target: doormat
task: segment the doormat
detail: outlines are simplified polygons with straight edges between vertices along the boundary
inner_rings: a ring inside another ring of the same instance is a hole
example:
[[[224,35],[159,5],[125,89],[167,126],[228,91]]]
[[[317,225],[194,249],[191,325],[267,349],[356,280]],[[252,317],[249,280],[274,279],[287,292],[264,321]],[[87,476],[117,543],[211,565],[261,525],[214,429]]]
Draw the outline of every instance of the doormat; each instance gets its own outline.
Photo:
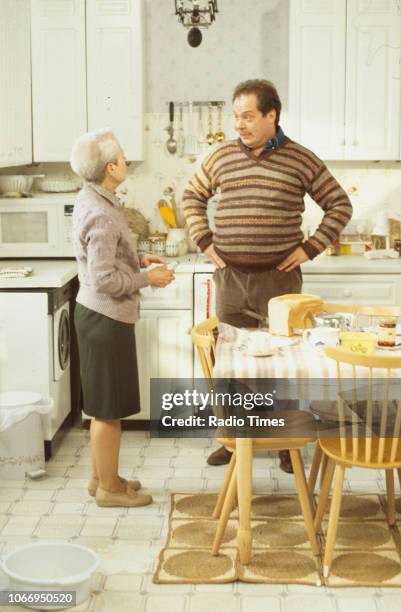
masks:
[[[318,535],[321,556],[315,558],[312,554],[297,495],[257,495],[252,498],[251,526],[253,538],[251,562],[247,566],[240,564],[236,540],[238,525],[238,513],[236,508],[232,513],[225,532],[219,556],[211,555],[211,548],[218,521],[211,517],[218,496],[214,494],[176,494],[171,495],[171,508],[166,546],[162,549],[153,581],[159,584],[220,584],[238,581],[254,583],[281,584],[325,585],[331,587],[401,587],[401,536],[397,527],[390,527],[385,519],[386,498],[380,495],[343,495],[341,513],[330,577],[324,580],[322,573],[322,563],[328,514]],[[397,520],[401,521],[401,502],[397,501]]]

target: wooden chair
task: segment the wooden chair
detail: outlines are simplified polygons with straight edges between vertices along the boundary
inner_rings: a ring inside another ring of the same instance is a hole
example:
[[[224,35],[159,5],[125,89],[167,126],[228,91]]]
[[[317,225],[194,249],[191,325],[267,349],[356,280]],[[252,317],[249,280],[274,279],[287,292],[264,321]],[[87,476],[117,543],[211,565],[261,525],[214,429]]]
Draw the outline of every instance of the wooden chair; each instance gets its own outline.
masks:
[[[324,303],[324,312],[328,314],[343,313],[356,314],[356,323],[361,322],[362,316],[366,325],[370,326],[374,325],[378,318],[385,316],[389,316],[401,318],[401,307],[395,306],[367,305],[351,304]],[[320,484],[322,487],[325,470],[327,466],[327,456],[323,454],[318,444],[317,444],[313,458],[309,475],[308,485],[311,495],[314,493],[317,479],[320,469]],[[401,485],[401,471],[398,472],[400,487]]]
[[[356,466],[363,468],[386,470],[387,500],[387,509],[388,521],[391,526],[395,523],[395,506],[393,470],[397,469],[400,477],[401,459],[400,433],[401,429],[401,397],[393,401],[390,394],[393,371],[401,368],[401,356],[386,353],[369,355],[355,353],[339,348],[325,347],[326,356],[335,360],[337,365],[339,433],[336,438],[319,438],[319,445],[327,460],[327,464],[315,518],[315,529],[319,531],[327,502],[334,473],[335,481],[330,510],[324,559],[324,576],[328,577],[332,560],[340,512],[345,468]],[[375,372],[380,380],[380,402],[375,404],[373,382]],[[344,421],[344,411],[346,402],[352,409],[352,423],[347,428]],[[380,411],[379,417],[375,422],[374,414],[379,405]],[[365,368],[367,376],[363,378],[361,370],[356,368]],[[357,404],[361,399],[361,387],[364,387],[362,403]],[[344,396],[346,386],[350,387]],[[364,412],[361,416],[361,404]]]
[[[246,564],[250,562],[252,546],[251,519],[252,477],[252,460],[254,451],[289,450],[291,456],[298,493],[308,535],[314,556],[320,554],[313,522],[312,500],[308,489],[300,450],[313,439],[308,437],[288,438],[235,438],[217,437],[218,442],[232,452],[232,457],[226,472],[222,487],[213,514],[213,518],[219,518],[217,529],[212,548],[213,555],[218,554],[230,514],[238,499],[239,519],[238,544],[241,563]],[[218,318],[211,318],[195,326],[191,333],[194,344],[197,348],[205,377],[212,381],[215,352],[215,340],[214,331],[218,323]],[[299,412],[293,416],[292,423],[295,432],[302,432],[303,427],[307,428],[309,424],[309,414]]]

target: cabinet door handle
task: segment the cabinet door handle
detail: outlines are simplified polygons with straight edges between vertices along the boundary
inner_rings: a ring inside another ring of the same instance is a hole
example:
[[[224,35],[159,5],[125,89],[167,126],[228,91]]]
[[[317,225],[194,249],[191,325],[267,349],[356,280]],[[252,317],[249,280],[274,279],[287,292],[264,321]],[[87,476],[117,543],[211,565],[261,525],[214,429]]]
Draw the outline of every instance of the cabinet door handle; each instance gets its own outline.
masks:
[[[343,293],[343,297],[352,297],[352,291],[350,290],[344,290]]]

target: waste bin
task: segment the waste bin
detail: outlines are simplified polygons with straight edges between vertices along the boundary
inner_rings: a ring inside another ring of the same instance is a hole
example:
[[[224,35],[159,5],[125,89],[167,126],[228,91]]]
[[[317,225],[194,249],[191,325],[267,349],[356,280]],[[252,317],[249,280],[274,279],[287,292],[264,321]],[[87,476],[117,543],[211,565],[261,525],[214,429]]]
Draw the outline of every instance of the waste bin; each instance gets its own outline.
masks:
[[[52,400],[46,399],[41,399],[35,403],[10,406],[0,405],[0,479],[23,479],[27,474],[33,474],[44,469],[45,464],[44,447],[44,437],[41,419],[41,415],[50,412],[53,404]]]

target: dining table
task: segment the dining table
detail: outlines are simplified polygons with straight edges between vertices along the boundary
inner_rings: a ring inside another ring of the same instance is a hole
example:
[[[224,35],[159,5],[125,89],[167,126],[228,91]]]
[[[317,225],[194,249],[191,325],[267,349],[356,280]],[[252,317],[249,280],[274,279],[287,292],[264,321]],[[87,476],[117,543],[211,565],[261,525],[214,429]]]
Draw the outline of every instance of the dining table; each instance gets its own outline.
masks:
[[[246,349],[246,337],[253,330],[245,329],[240,329],[224,323],[219,323],[215,354],[215,362],[213,372],[213,379],[286,379],[299,380],[304,383],[303,389],[308,380],[331,380],[333,384],[337,384],[337,365],[335,361],[326,357],[323,346],[316,346],[303,340],[302,336],[296,336],[291,338],[277,337],[273,343],[274,349],[268,355],[253,356]],[[252,461],[253,455],[252,438],[244,437],[237,437],[236,442],[237,490],[241,491],[241,495],[237,495],[239,521],[238,540],[239,554],[241,562],[248,563],[250,559],[252,543],[251,520],[251,503],[247,502],[241,505],[241,500],[252,500]],[[344,366],[348,371],[345,376],[353,377],[352,366]],[[356,376],[366,377],[367,373],[356,370]]]

